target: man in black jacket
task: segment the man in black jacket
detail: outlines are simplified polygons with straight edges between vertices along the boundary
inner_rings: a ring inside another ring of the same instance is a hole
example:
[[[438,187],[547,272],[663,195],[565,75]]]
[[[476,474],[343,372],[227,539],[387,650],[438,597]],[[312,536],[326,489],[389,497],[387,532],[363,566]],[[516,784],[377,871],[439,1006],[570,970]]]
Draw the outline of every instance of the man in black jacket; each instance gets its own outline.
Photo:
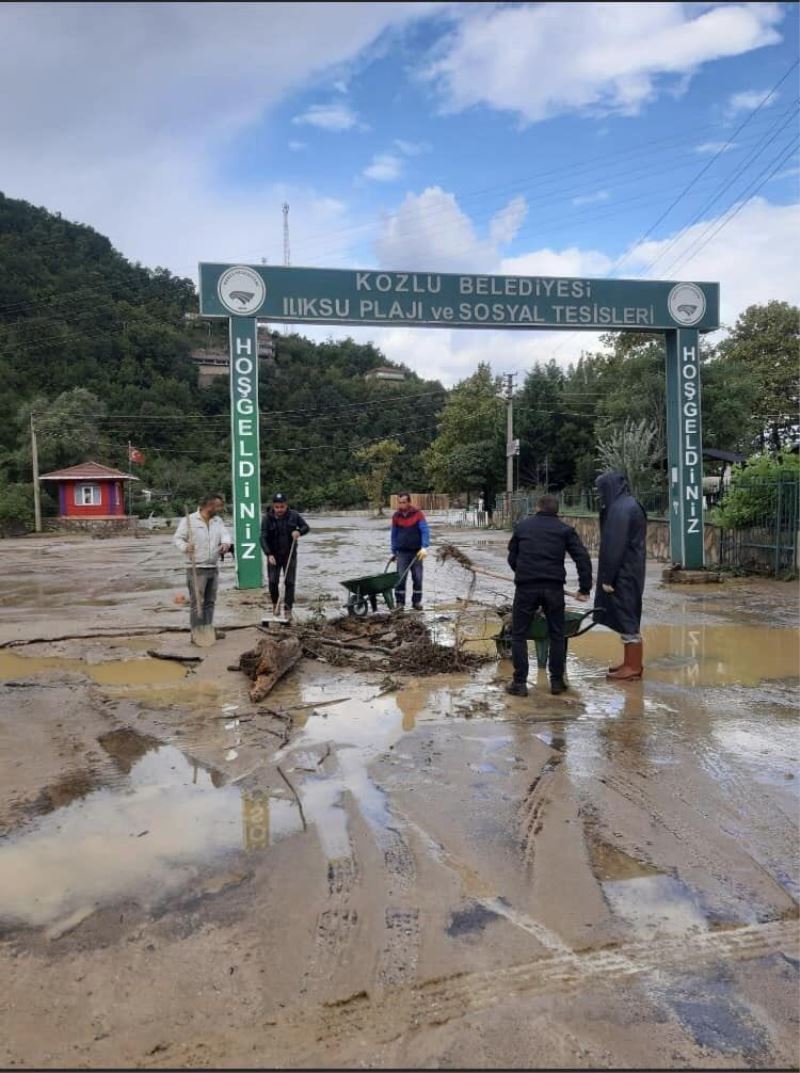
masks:
[[[271,508],[266,511],[262,519],[260,541],[262,549],[267,558],[269,590],[273,606],[273,616],[277,613],[280,574],[283,569],[285,586],[284,609],[287,620],[291,621],[294,598],[297,563],[297,540],[309,532],[309,526],[297,511],[288,507],[285,495],[277,493],[273,496]]]
[[[564,692],[567,688],[564,678],[566,652],[564,586],[566,580],[565,555],[569,554],[577,566],[579,585],[578,599],[582,602],[588,600],[592,584],[591,560],[575,529],[558,519],[558,498],[547,493],[538,500],[536,513],[517,523],[509,544],[508,563],[514,572],[515,594],[512,615],[512,657],[514,669],[513,681],[505,688],[509,694],[527,696],[528,656],[528,632],[531,622],[539,607],[543,607],[549,634],[549,652],[548,667],[553,695]]]

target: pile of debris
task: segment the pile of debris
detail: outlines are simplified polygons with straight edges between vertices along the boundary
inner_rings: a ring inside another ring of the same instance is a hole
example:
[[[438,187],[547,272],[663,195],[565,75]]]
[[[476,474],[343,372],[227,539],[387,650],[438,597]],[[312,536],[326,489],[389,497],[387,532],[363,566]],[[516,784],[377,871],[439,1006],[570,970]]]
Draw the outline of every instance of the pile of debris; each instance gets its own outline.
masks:
[[[377,614],[365,619],[345,617],[303,627],[298,634],[303,653],[313,659],[321,659],[336,666],[352,666],[364,671],[409,672],[421,675],[452,671],[464,671],[487,661],[489,657],[466,651],[457,645],[444,645],[434,641],[424,620],[407,615]]]
[[[383,613],[363,619],[346,616],[325,623],[305,625],[298,633],[305,656],[321,659],[336,666],[349,666],[364,670],[380,670],[386,672],[412,672],[419,675],[466,670],[486,662],[490,657],[477,653],[465,651],[461,646],[442,644],[433,639],[425,622],[420,617]]]
[[[264,634],[254,648],[240,655],[238,666],[229,668],[241,670],[254,682],[249,694],[254,703],[261,702],[280,678],[304,656],[322,661],[336,667],[349,667],[359,671],[402,672],[420,675],[469,670],[493,658],[485,654],[466,651],[460,644],[441,644],[433,639],[425,622],[421,618],[380,612],[366,619],[344,616],[329,621],[308,623],[292,629],[281,628]]]

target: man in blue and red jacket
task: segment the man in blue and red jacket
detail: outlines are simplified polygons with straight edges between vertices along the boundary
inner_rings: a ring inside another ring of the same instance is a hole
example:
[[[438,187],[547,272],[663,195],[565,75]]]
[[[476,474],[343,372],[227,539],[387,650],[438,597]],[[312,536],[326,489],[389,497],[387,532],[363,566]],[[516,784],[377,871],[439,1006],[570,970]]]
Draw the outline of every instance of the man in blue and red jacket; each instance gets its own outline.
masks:
[[[412,504],[410,492],[403,492],[398,497],[398,509],[392,517],[391,532],[391,545],[392,559],[396,561],[401,580],[395,590],[395,597],[398,608],[403,608],[405,604],[407,581],[407,573],[409,566],[412,579],[412,610],[422,611],[423,560],[426,556],[430,541],[430,536],[428,524],[422,511]]]

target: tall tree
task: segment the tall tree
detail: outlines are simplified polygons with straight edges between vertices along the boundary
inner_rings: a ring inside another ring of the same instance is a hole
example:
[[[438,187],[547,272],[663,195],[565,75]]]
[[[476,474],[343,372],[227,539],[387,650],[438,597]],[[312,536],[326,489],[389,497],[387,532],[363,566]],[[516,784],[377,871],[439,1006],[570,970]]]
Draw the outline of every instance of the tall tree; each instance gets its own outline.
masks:
[[[798,344],[800,340],[800,309],[783,301],[771,301],[763,305],[750,306],[740,315],[732,332],[717,348],[716,360],[726,365],[742,368],[755,386],[752,403],[760,449],[776,451],[797,440],[798,433],[800,400],[798,390]]]
[[[455,386],[450,393],[440,417],[437,435],[424,457],[426,469],[437,490],[452,492],[486,490],[492,498],[502,486],[505,463],[505,406],[500,397],[501,379],[493,375],[489,364],[482,362],[475,373]]]
[[[382,515],[387,490],[386,486],[389,473],[394,462],[406,449],[395,440],[386,439],[357,450],[354,455],[357,462],[367,467],[367,472],[357,478],[368,498],[370,505],[377,515]]]

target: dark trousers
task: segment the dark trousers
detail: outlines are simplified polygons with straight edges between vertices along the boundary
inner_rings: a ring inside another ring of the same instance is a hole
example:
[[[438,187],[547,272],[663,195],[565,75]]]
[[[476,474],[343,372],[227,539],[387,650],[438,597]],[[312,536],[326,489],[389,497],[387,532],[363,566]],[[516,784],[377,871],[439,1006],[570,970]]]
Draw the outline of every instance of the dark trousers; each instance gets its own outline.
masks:
[[[402,576],[411,563],[410,571],[412,582],[412,606],[421,606],[423,595],[423,566],[422,561],[416,559],[417,551],[407,551],[399,550],[397,554],[396,567]],[[394,590],[395,598],[398,607],[405,606],[408,575],[406,574]]]
[[[190,623],[192,627],[212,624],[218,585],[218,570],[214,568],[197,567],[197,592],[195,596],[194,585],[194,572],[191,568],[187,570],[187,582],[190,599]],[[199,615],[196,611],[199,606]]]
[[[286,559],[278,558],[275,566],[268,562],[268,582],[270,595],[273,605],[278,604],[279,594],[279,582],[281,571],[284,571],[285,590],[284,609],[288,611],[292,609],[294,600],[297,563],[296,552],[292,557],[287,570],[286,565]]]
[[[538,607],[543,607],[549,634],[549,647],[548,668],[551,680],[562,679],[564,674],[566,649],[565,634],[565,606],[563,588],[516,587],[512,613],[512,655],[515,683],[526,683],[529,667],[527,633]]]

